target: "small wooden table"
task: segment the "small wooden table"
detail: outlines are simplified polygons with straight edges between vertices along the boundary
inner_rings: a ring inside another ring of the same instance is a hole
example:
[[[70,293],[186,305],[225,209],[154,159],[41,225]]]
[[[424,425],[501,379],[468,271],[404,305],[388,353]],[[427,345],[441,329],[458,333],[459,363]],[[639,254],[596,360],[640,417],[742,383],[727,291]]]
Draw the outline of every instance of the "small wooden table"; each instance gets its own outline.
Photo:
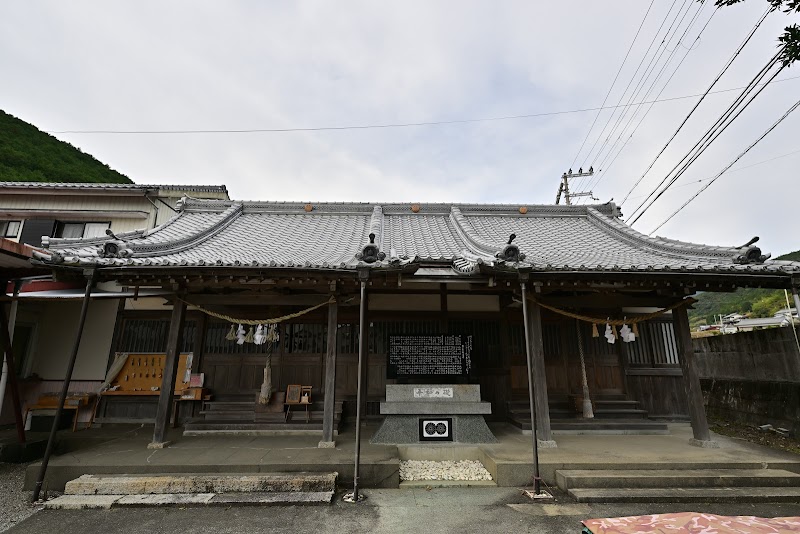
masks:
[[[74,433],[77,429],[78,418],[81,407],[88,406],[91,399],[95,396],[92,394],[86,394],[82,395],[71,395],[66,398],[63,410],[74,410],[73,425],[72,430]],[[28,416],[30,412],[38,410],[58,410],[58,397],[47,395],[39,398],[35,404],[27,406],[23,421],[27,421]],[[93,417],[89,422],[87,428],[91,428]]]
[[[284,417],[285,422],[289,421],[291,417],[291,406],[305,406],[306,422],[310,422],[310,414],[309,410],[310,402],[307,403],[284,403],[285,412]]]

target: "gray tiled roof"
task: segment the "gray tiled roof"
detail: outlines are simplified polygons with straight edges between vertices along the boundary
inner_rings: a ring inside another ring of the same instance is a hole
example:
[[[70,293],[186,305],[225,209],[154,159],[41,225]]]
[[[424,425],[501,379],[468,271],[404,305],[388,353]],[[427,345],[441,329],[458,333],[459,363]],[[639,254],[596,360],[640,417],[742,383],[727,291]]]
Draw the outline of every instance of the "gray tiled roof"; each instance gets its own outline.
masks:
[[[97,248],[110,239],[45,239],[43,245],[49,250],[40,260],[68,265],[131,266],[230,266],[297,267],[323,269],[385,268],[415,262],[432,262],[450,265],[461,274],[477,272],[480,266],[508,269],[523,268],[544,271],[575,270],[604,271],[662,271],[784,273],[800,273],[800,263],[769,260],[762,264],[738,265],[733,260],[741,251],[735,247],[717,247],[649,237],[636,232],[621,221],[613,204],[586,206],[528,206],[461,204],[411,204],[324,203],[316,204],[183,199],[178,216],[153,230],[118,235],[130,252],[119,257],[101,257]],[[513,232],[517,237],[514,243],[526,257],[517,263],[508,263],[498,255]],[[385,258],[368,264],[358,258],[372,234]]]
[[[62,182],[20,182],[10,181],[8,182],[0,182],[0,191],[4,188],[41,190],[53,190],[58,189],[65,190],[132,190],[136,191],[157,190],[169,190],[193,192],[210,192],[223,193],[227,194],[227,189],[225,185],[195,185],[161,184],[152,185],[128,183],[98,183],[90,182],[84,183]]]

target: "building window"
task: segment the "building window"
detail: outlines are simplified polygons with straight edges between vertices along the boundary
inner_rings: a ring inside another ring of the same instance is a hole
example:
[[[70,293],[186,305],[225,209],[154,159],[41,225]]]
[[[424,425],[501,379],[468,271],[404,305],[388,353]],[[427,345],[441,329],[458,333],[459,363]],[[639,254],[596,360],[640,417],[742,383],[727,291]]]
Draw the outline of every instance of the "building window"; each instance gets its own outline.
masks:
[[[106,229],[110,228],[110,222],[58,222],[57,224],[55,237],[66,238],[91,238],[104,236]]]
[[[0,237],[15,238],[19,235],[19,231],[21,226],[21,221],[2,221],[0,224]]]

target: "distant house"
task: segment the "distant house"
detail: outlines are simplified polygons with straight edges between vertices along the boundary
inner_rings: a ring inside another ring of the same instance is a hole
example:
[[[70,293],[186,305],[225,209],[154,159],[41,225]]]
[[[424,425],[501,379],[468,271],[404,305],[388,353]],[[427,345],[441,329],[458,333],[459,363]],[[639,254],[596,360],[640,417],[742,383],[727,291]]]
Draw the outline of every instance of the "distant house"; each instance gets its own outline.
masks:
[[[117,233],[141,229],[150,229],[164,223],[176,214],[175,203],[184,196],[204,199],[227,200],[229,196],[225,186],[170,185],[80,183],[1,182],[0,187],[0,237],[37,247],[42,245],[42,236],[64,238],[87,238],[104,236],[107,228]]]
[[[50,238],[82,238],[105,237],[107,229],[116,234],[156,228],[176,215],[178,201],[185,197],[223,201],[230,200],[225,185],[162,185],[75,183],[0,182],[0,241],[6,242],[2,247],[4,261],[0,262],[0,283],[17,280],[6,285],[4,293],[11,298],[17,291],[14,333],[14,347],[16,371],[21,380],[23,402],[32,402],[42,394],[57,391],[62,381],[70,348],[69,339],[79,312],[83,291],[74,284],[54,281],[48,269],[33,269],[29,262],[30,247],[15,247],[18,243],[39,247]],[[106,298],[115,294],[98,287],[94,309],[90,311],[77,365],[73,391],[94,390],[102,380],[118,313],[119,300]],[[9,401],[0,387],[0,425],[13,422]]]
[[[742,332],[746,332],[758,329],[789,326],[793,323],[798,325],[798,316],[796,308],[785,308],[775,313],[773,317],[759,318],[751,318],[738,314],[733,314],[723,317],[723,324],[720,329],[722,333],[727,334]]]

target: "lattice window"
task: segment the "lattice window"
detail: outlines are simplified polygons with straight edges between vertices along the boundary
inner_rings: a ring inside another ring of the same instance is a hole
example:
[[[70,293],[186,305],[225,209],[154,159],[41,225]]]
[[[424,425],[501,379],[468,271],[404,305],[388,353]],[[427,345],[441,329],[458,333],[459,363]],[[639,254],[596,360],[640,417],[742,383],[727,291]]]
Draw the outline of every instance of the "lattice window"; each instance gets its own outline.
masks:
[[[170,323],[170,319],[129,319],[123,320],[122,333],[117,351],[122,352],[146,353],[151,352],[158,353],[166,351]],[[192,352],[194,348],[196,321],[186,320],[184,327],[180,352]]]
[[[293,323],[285,325],[284,334],[284,349],[285,353],[321,353],[326,351],[326,336],[327,326],[322,324]]]
[[[204,353],[209,354],[255,354],[266,353],[269,348],[269,344],[265,343],[261,345],[257,345],[253,343],[245,343],[240,346],[237,342],[226,339],[231,327],[231,323],[216,321],[207,321],[204,342]],[[277,351],[277,342],[273,347],[273,351]],[[249,325],[244,328],[249,330]]]
[[[629,364],[633,366],[644,367],[679,367],[678,351],[673,324],[668,321],[647,321],[638,325],[639,336],[635,342],[626,344]]]
[[[449,322],[448,334],[473,335],[473,348],[471,357],[473,365],[496,366],[501,365],[502,361],[502,350],[500,340],[500,330],[498,321],[474,320],[453,320]]]

